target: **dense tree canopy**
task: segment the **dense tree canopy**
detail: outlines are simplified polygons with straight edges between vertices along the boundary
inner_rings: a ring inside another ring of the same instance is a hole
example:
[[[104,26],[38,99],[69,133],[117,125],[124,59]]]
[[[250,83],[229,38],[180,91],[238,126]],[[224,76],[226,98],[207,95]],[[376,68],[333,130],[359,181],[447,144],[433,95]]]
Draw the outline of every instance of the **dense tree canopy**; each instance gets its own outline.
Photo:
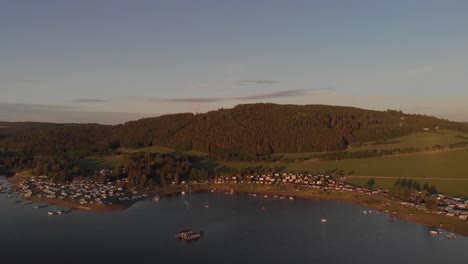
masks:
[[[128,122],[122,125],[110,126],[94,124],[62,124],[30,123],[31,129],[27,129],[28,124],[20,123],[2,123],[3,129],[7,129],[0,141],[0,149],[7,150],[13,149],[34,155],[38,154],[53,155],[69,158],[77,158],[91,155],[111,153],[120,147],[133,148],[158,145],[183,150],[197,150],[220,156],[239,157],[254,157],[261,158],[275,152],[303,152],[343,150],[350,144],[369,141],[383,140],[427,129],[434,132],[438,129],[450,129],[467,131],[467,125],[427,116],[405,114],[399,111],[374,111],[348,107],[317,105],[305,105],[249,104],[237,106],[231,109],[222,109],[202,114],[174,114]]]

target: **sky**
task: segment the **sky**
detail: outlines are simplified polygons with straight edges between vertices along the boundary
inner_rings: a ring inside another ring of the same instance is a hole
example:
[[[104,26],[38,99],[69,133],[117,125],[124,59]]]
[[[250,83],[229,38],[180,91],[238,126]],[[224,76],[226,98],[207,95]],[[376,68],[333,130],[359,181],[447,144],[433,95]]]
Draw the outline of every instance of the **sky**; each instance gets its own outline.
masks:
[[[458,121],[468,121],[468,1],[437,0],[393,1],[325,0],[321,1],[277,0],[211,0],[169,0],[165,1],[149,0],[54,0],[0,0],[0,121],[92,122],[114,124],[141,118],[171,113],[190,112],[199,113],[248,103],[267,102],[286,104],[318,104],[341,105],[380,110],[393,109],[411,113],[427,114]]]

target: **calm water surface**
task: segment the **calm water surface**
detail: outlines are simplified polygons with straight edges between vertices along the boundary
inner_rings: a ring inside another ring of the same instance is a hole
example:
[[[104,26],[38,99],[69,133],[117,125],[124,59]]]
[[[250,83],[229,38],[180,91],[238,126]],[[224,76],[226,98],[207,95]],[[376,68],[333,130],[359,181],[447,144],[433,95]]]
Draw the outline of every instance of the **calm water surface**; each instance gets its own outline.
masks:
[[[292,201],[242,195],[232,195],[205,193],[163,198],[158,202],[146,201],[137,203],[126,211],[103,213],[74,211],[67,215],[51,217],[47,216],[48,208],[37,210],[32,209],[32,205],[12,204],[5,194],[0,194],[0,257],[3,263],[100,263],[205,263],[389,263],[468,263],[468,237],[458,237],[451,240],[442,235],[433,237],[425,226],[405,221],[388,222],[386,214],[363,214],[364,208],[351,203],[332,201],[319,201],[296,199]],[[206,235],[196,242],[188,243],[174,239],[174,234],[182,229],[202,230]],[[322,218],[328,219],[327,224],[320,223]],[[207,202],[210,208],[203,208]]]

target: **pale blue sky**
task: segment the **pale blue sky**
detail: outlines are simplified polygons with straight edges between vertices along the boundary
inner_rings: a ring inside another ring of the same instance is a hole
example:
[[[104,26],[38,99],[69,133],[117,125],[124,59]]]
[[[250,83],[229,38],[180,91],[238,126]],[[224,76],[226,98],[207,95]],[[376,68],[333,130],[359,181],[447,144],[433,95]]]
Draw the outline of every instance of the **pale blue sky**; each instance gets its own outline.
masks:
[[[468,120],[468,1],[433,0],[409,1],[330,1],[253,1],[201,1],[79,0],[33,1],[1,0],[0,8],[0,120],[17,121],[92,122],[115,123],[137,118],[177,112],[202,112],[243,103],[261,102],[348,105],[371,109],[396,109],[414,113],[425,113],[456,120]]]

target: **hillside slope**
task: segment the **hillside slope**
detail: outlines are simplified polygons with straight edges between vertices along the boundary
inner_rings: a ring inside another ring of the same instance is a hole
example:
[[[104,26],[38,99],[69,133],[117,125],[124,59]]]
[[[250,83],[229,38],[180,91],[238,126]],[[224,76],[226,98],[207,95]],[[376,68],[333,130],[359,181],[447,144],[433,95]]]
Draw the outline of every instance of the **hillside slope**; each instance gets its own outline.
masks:
[[[133,148],[159,145],[178,149],[202,151],[215,154],[238,153],[253,153],[268,154],[279,152],[326,151],[345,149],[350,143],[372,141],[392,138],[426,130],[437,132],[436,128],[468,131],[466,125],[429,116],[406,114],[399,111],[375,111],[349,107],[318,105],[306,105],[248,104],[237,106],[231,109],[222,109],[201,114],[174,114],[128,122],[122,125],[108,126],[93,124],[64,124],[39,128],[27,133],[12,134],[0,141],[0,146],[32,153],[61,154],[72,156],[84,156],[94,153],[107,153],[119,147]]]

